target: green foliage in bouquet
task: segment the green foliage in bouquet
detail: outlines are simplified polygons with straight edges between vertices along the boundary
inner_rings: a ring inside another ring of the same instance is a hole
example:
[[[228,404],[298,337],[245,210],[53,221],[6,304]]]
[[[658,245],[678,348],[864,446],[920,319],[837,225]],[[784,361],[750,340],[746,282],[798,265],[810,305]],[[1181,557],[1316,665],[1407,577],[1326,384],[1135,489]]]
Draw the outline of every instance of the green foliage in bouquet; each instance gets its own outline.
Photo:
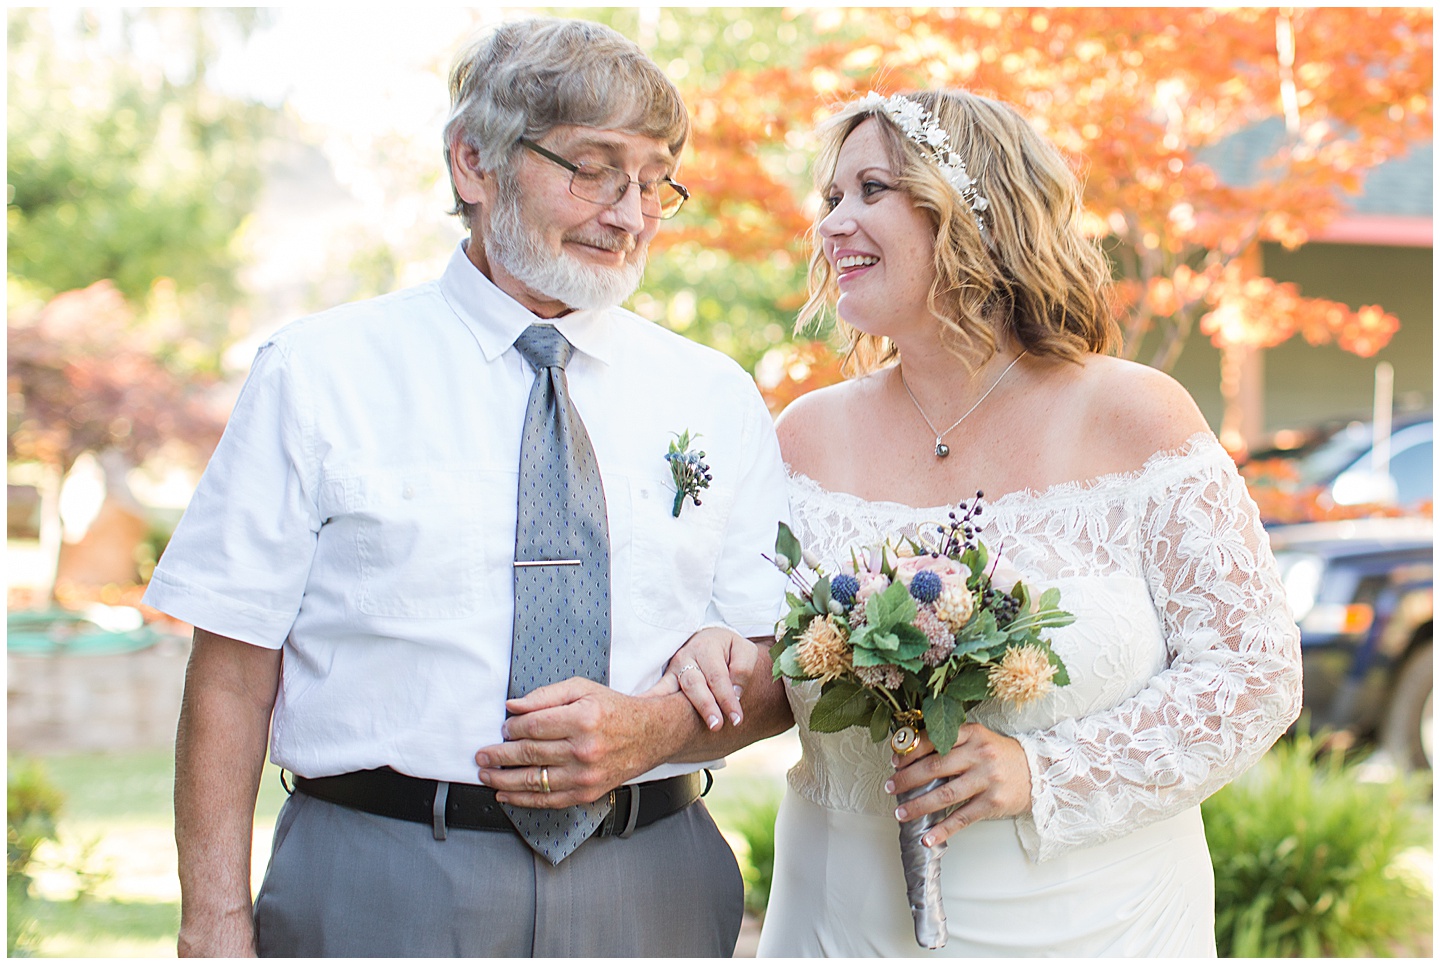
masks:
[[[1412,777],[1399,777],[1379,783],[1363,780],[1357,765],[1345,763],[1339,750],[1320,751],[1315,740],[1303,732],[1273,748],[1253,769],[1203,802],[1202,811],[1215,874],[1217,946],[1220,956],[1252,958],[1390,956],[1428,931],[1432,912],[1430,888],[1419,868],[1408,873],[1402,854],[1428,842],[1429,811],[1424,788]]]
[[[789,607],[771,651],[774,677],[822,681],[822,691],[809,720],[812,731],[835,732],[854,726],[866,726],[876,743],[907,728],[924,729],[941,754],[950,751],[971,707],[992,697],[1023,704],[1069,682],[1066,668],[1040,632],[1073,623],[1073,616],[1059,608],[1060,592],[1052,587],[1035,599],[1019,580],[1007,589],[999,586],[974,518],[982,512],[978,493],[975,501],[960,504],[963,516],[952,513],[948,525],[935,527],[934,534],[888,541],[879,547],[852,550],[850,572],[826,576],[783,522],[779,526],[773,563],[790,577]],[[808,581],[798,567],[803,562],[816,576]]]

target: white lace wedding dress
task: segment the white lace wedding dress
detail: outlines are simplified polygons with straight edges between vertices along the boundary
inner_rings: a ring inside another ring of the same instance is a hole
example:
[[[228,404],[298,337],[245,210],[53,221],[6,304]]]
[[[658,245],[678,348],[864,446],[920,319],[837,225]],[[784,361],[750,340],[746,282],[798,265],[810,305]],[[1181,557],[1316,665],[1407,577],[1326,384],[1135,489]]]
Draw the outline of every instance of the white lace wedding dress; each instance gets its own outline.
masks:
[[[1254,763],[1297,716],[1300,704],[1298,631],[1289,614],[1266,535],[1233,462],[1210,434],[1201,432],[1178,451],[1155,454],[1138,471],[1000,497],[985,507],[983,539],[1034,587],[1058,587],[1075,623],[1049,633],[1070,674],[1071,684],[1018,711],[983,704],[971,718],[1020,740],[1030,761],[1034,809],[1020,818],[979,822],[951,837],[943,863],[943,889],[950,936],[947,946],[932,954],[916,945],[898,851],[895,799],[882,789],[892,772],[888,744],[872,744],[864,728],[819,735],[806,727],[819,687],[811,682],[788,688],[803,748],[777,819],[774,882],[759,948],[760,956],[1215,956],[1213,882],[1199,802]],[[827,491],[805,476],[793,476],[789,498],[801,543],[827,561],[947,515],[950,507],[920,509]]]

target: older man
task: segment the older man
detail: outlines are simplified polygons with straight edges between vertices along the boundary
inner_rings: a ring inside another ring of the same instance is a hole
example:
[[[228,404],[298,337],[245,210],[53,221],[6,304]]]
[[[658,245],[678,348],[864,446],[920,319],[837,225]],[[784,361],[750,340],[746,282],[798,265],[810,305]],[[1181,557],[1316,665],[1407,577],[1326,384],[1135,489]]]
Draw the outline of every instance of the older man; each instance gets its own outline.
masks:
[[[209,468],[151,583],[146,602],[197,626],[177,741],[176,826],[182,888],[181,954],[319,956],[730,955],[738,932],[742,893],[734,859],[699,800],[705,782],[698,763],[784,725],[785,709],[726,701],[732,723],[706,730],[681,694],[643,696],[690,633],[719,623],[756,636],[774,625],[779,577],[759,560],[785,508],[783,470],[769,417],[749,377],[731,361],[616,307],[639,284],[650,239],[689,195],[673,178],[689,118],[675,88],[635,45],[608,28],[571,20],[505,24],[465,54],[453,72],[446,152],[459,215],[470,230],[440,280],[296,321],[263,346]],[[253,809],[269,728],[270,757],[295,778],[276,825],[270,868],[252,909],[249,874]]]

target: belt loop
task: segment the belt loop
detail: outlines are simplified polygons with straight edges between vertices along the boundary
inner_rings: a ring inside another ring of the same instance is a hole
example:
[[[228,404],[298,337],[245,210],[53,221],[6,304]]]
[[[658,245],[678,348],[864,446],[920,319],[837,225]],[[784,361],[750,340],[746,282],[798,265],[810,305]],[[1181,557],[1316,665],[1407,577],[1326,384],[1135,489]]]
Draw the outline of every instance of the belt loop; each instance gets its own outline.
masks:
[[[625,825],[617,836],[622,839],[629,838],[635,829],[639,814],[640,807],[641,785],[630,785],[629,804],[629,812]]]
[[[714,781],[713,774],[709,768],[703,769],[706,780],[705,786],[700,795],[702,798],[706,796],[713,785]]]
[[[279,769],[279,778],[282,786],[288,795],[293,795],[294,789],[292,785],[287,782],[285,769],[283,767]]]
[[[437,781],[432,809],[432,819],[433,835],[436,841],[444,841],[447,837],[445,819],[446,803],[448,798],[449,782],[443,781]]]

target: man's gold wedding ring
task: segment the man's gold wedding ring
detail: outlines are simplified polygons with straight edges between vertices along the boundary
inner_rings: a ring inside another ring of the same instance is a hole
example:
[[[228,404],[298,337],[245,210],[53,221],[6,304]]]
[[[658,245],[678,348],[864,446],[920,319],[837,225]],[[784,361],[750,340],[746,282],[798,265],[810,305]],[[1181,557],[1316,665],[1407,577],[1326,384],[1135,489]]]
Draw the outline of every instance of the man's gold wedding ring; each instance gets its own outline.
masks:
[[[543,793],[547,794],[551,793],[551,788],[548,775],[548,767],[543,767],[540,769],[541,789]]]

